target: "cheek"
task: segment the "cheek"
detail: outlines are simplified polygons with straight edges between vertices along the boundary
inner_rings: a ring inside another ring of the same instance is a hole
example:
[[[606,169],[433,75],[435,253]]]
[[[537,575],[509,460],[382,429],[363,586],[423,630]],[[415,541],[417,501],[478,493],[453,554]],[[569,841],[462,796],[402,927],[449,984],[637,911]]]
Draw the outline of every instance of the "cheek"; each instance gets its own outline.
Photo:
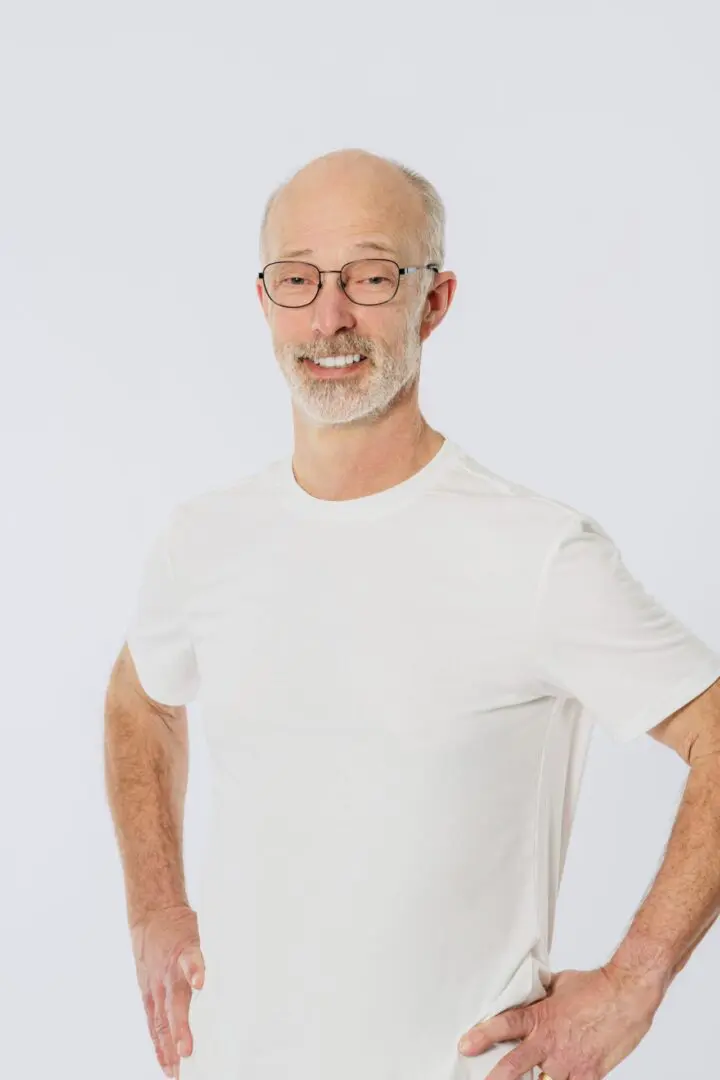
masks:
[[[401,313],[393,313],[385,317],[374,319],[368,319],[364,325],[357,324],[356,331],[361,336],[390,348],[394,347],[403,339],[406,329],[406,320]]]
[[[284,346],[294,346],[303,344],[312,340],[313,336],[311,327],[307,316],[301,317],[298,313],[292,312],[274,305],[274,309],[270,325],[273,336],[277,344]]]

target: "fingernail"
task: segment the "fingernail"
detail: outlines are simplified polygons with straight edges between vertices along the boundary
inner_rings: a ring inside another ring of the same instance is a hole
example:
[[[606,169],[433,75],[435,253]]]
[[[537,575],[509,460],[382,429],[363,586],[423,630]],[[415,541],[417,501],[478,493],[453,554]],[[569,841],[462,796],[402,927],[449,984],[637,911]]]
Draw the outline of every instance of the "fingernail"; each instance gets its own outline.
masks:
[[[465,1052],[471,1049],[473,1044],[472,1039],[467,1036],[463,1036],[458,1045],[458,1047],[461,1052]]]

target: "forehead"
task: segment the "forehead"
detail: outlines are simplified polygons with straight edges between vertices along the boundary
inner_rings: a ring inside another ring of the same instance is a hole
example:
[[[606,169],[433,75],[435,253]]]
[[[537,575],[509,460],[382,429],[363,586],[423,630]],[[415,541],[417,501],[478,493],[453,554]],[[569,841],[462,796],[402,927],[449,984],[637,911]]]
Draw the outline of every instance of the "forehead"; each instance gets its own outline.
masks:
[[[268,245],[273,257],[313,257],[332,258],[373,256],[403,259],[419,228],[422,213],[417,194],[405,184],[372,181],[362,178],[320,177],[289,187],[282,194],[272,212],[268,224]]]
[[[403,257],[401,253],[405,245],[387,240],[362,238],[354,239],[341,238],[335,237],[324,246],[321,242],[309,247],[286,244],[280,244],[276,251],[276,257],[280,259],[308,259],[312,261],[315,257],[321,258],[324,251],[336,252],[355,258],[387,258],[397,260]]]

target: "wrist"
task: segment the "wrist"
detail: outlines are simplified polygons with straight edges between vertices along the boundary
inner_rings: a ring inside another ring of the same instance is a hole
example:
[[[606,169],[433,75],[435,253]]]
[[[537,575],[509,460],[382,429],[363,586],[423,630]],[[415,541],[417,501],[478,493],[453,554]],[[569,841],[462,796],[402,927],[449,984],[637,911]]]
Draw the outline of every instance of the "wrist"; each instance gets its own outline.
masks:
[[[656,998],[658,1005],[665,995],[676,973],[675,961],[666,946],[646,939],[626,938],[604,966],[605,970],[613,977],[623,990],[650,998]]]
[[[190,910],[190,906],[187,898],[177,898],[170,901],[159,901],[153,904],[148,904],[128,910],[128,925],[131,932],[147,921],[160,911],[165,911],[169,912]]]

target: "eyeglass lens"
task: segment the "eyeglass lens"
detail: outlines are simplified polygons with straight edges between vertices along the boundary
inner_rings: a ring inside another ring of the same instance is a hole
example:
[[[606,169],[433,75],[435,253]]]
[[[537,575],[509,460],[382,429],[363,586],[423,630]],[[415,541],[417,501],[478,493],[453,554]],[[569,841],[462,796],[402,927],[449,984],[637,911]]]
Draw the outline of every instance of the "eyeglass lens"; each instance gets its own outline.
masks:
[[[375,304],[385,302],[393,296],[397,288],[399,275],[397,266],[388,259],[355,260],[343,268],[342,279],[346,294],[353,301],[362,304]],[[316,296],[320,283],[320,276],[316,267],[308,263],[292,261],[283,261],[268,265],[264,272],[264,281],[271,299],[284,306],[302,306],[311,302]]]

